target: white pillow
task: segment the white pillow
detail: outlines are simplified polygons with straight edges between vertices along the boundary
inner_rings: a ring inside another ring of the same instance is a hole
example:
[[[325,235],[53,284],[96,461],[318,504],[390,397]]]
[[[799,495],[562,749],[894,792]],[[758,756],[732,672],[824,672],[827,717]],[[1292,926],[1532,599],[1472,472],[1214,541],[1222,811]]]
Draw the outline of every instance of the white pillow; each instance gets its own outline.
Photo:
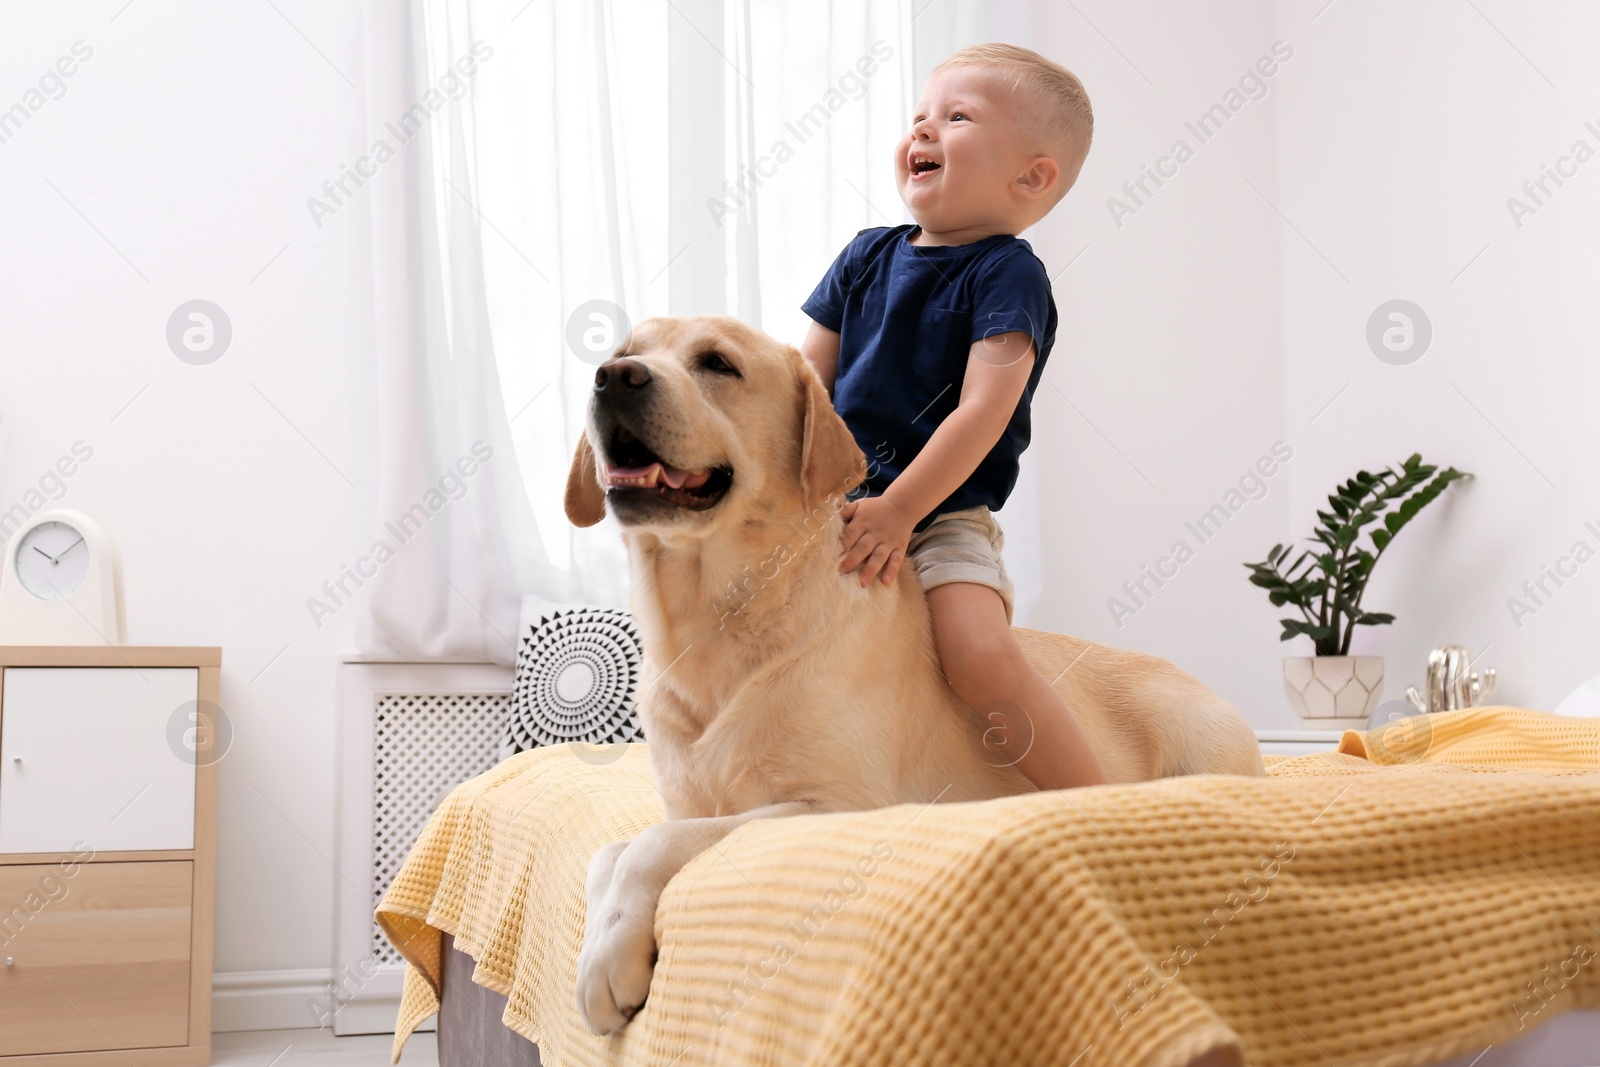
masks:
[[[1600,717],[1600,675],[1582,684],[1562,701],[1555,709],[1555,713],[1575,717]]]
[[[527,595],[522,603],[512,705],[499,752],[499,759],[536,747],[576,742],[598,745],[643,740],[642,727],[633,701],[642,670],[642,641],[630,612],[579,604],[555,604]]]

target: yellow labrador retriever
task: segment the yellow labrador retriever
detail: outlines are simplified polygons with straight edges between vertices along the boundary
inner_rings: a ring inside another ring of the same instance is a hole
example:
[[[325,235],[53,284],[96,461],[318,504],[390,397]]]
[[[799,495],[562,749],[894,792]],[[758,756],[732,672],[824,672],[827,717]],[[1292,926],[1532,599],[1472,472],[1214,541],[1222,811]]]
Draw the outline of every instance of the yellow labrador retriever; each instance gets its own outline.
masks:
[[[580,527],[599,522],[608,507],[623,527],[631,562],[633,604],[647,652],[638,703],[668,821],[598,851],[588,873],[586,930],[578,968],[577,1004],[591,1030],[603,1034],[622,1028],[646,1000],[654,963],[654,915],[664,886],[688,861],[748,820],[801,813],[994,798],[1034,789],[986,743],[982,721],[950,690],[937,664],[926,602],[911,566],[892,585],[867,588],[837,571],[844,496],[865,476],[865,458],[800,352],[728,317],[643,321],[596,375],[587,430],[578,443],[565,492],[566,515]],[[1047,633],[1017,630],[1026,655],[1072,708],[1112,783],[1196,773],[1264,774],[1259,748],[1243,715],[1200,683],[1159,658]]]

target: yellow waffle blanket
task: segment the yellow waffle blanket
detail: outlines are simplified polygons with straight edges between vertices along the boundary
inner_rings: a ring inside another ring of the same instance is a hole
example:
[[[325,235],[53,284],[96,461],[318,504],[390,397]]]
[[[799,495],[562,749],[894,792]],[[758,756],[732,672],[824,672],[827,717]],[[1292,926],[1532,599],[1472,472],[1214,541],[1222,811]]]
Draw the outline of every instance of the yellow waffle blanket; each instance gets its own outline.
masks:
[[[509,997],[503,1022],[538,1045],[546,1065],[695,1065],[1180,1067],[1209,1052],[1207,1064],[1408,1066],[1479,1053],[1574,1009],[1600,1005],[1600,722],[1500,706],[1431,716],[1345,737],[1338,752],[1270,760],[1268,778],[1201,776],[971,802],[768,820],[746,825],[690,863],[667,887],[655,920],[660,959],[645,1009],[616,1037],[591,1036],[573,1005],[587,859],[603,842],[630,837],[662,816],[644,746],[546,748],[518,755],[454,790],[437,809],[377,911],[377,920],[408,961],[393,1058],[416,1026],[437,1011],[442,930],[477,961],[473,981]]]

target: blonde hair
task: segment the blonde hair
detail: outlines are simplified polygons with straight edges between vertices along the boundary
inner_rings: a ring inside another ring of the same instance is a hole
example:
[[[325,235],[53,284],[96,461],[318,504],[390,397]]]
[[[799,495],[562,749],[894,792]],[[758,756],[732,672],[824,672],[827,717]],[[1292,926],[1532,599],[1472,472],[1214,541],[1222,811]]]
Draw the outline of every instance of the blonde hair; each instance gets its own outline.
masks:
[[[998,75],[1008,85],[1018,103],[1018,126],[1039,139],[1044,149],[1060,168],[1059,191],[1052,202],[1058,201],[1074,183],[1088,153],[1093,133],[1093,112],[1083,83],[1071,71],[1031,50],[1005,43],[985,43],[964,48],[937,64],[933,73],[959,66],[982,67]]]

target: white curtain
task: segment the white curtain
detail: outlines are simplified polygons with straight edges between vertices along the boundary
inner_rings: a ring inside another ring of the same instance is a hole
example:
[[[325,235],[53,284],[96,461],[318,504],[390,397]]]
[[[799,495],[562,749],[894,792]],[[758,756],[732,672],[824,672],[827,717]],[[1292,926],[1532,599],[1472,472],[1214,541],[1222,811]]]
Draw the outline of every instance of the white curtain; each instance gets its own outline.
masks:
[[[373,355],[371,371],[374,454],[365,463],[377,486],[361,495],[369,548],[353,568],[364,581],[365,611],[356,626],[357,651],[368,658],[513,662],[516,619],[523,590],[563,591],[568,580],[542,544],[515,453],[489,326],[483,242],[488,237],[476,204],[471,88],[494,62],[468,20],[442,6],[426,13],[376,1],[366,6],[367,143],[352,169],[368,204]]]
[[[404,27],[375,0],[369,9],[371,136],[396,142],[395,174],[372,182],[379,487],[368,504],[373,535],[400,543],[371,579],[358,644],[366,656],[510,662],[521,596],[626,606],[627,572],[618,531],[609,523],[578,531],[561,514],[562,487],[593,377],[594,357],[569,343],[575,317],[603,343],[605,304],[618,307],[629,322],[660,314],[727,313],[797,344],[807,323],[798,308],[844,243],[861,228],[907,221],[893,181],[892,152],[916,99],[913,48],[957,48],[918,23],[958,8],[974,40],[982,38],[979,0],[884,0],[831,4],[786,0],[414,1]],[[408,37],[412,69],[388,82],[381,76],[383,41]],[[421,103],[425,116],[409,141],[398,119]]]

